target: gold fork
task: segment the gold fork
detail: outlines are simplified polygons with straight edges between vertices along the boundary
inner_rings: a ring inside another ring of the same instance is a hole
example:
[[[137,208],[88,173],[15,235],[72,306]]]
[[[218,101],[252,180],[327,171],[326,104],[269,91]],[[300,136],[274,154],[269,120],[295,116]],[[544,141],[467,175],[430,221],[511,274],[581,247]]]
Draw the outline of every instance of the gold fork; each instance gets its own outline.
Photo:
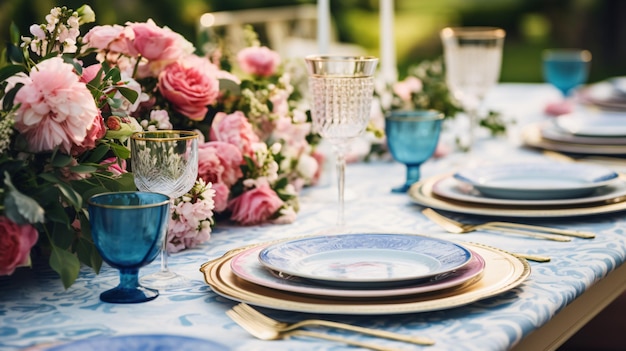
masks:
[[[588,239],[595,238],[595,234],[590,232],[570,230],[517,223],[507,222],[487,222],[475,225],[462,223],[451,219],[440,214],[430,208],[427,208],[421,211],[427,217],[448,231],[454,233],[465,233],[481,229],[485,229],[496,230],[539,238],[557,241],[570,241],[571,239],[562,236],[569,236]],[[545,233],[558,234],[557,235],[543,234]],[[539,231],[544,233],[538,233]]]
[[[263,314],[245,303],[241,303],[232,308],[240,315],[244,316],[279,332],[291,331],[306,326],[322,326],[353,331],[373,336],[422,345],[432,345],[435,343],[433,339],[395,333],[382,330],[372,329],[341,323],[330,321],[314,319],[303,320],[295,323],[286,323],[275,320]]]
[[[333,341],[378,351],[393,351],[398,349],[396,348],[389,348],[381,345],[353,340],[337,336],[302,330],[295,330],[282,332],[268,326],[252,319],[247,316],[243,316],[234,310],[232,309],[225,313],[236,323],[255,337],[262,340],[272,340],[287,339],[294,336],[303,336]]]

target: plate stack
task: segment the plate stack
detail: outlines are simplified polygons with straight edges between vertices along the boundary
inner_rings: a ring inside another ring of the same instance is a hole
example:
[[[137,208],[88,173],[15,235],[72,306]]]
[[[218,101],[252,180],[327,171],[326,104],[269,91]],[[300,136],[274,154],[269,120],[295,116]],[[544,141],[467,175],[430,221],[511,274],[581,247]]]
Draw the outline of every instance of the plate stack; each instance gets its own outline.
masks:
[[[541,162],[537,163],[503,164],[464,169],[452,174],[445,174],[426,179],[413,185],[409,192],[412,200],[421,205],[437,209],[461,213],[499,217],[522,217],[535,218],[580,216],[620,211],[626,209],[626,178],[603,166],[580,163],[566,163]]]
[[[383,233],[346,234],[311,236],[249,246],[234,250],[215,260],[205,263],[201,268],[206,281],[215,292],[227,298],[259,306],[291,311],[334,314],[393,314],[422,312],[456,307],[499,294],[520,285],[530,275],[530,267],[527,262],[501,250],[477,244],[461,244],[420,235]]]
[[[607,80],[592,84],[584,88],[577,94],[578,99],[583,103],[596,108],[607,110],[626,112],[626,77],[615,77]]]
[[[523,139],[526,145],[548,150],[587,155],[626,155],[626,112],[595,110],[589,110],[585,109],[577,112],[560,116],[549,121],[529,125],[523,132]]]

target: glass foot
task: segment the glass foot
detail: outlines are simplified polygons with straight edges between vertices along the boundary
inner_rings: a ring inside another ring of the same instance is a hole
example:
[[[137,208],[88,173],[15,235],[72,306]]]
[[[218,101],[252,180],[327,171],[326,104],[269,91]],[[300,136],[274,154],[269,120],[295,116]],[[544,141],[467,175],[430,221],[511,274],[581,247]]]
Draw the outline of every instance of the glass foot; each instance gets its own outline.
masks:
[[[159,296],[159,292],[156,290],[140,286],[135,288],[127,288],[118,286],[118,287],[108,290],[100,294],[101,301],[111,303],[138,303],[150,301],[154,299]]]
[[[169,271],[161,271],[144,276],[140,278],[140,283],[144,286],[153,289],[161,290],[165,290],[183,288],[189,286],[190,282],[187,278],[174,272],[167,270]]]
[[[392,188],[391,192],[394,193],[405,193],[410,189],[411,185],[409,184],[405,184],[403,185],[398,187]]]

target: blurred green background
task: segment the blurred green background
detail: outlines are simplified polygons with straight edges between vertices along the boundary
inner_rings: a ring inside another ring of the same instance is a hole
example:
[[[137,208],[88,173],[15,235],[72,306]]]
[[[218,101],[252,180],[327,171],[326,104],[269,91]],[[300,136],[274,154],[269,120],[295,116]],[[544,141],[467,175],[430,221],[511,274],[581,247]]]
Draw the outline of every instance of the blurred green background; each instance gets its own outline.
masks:
[[[576,47],[591,50],[593,57],[589,82],[626,74],[626,22],[622,19],[626,12],[626,1],[618,0],[395,0],[395,36],[397,51],[398,70],[401,77],[405,74],[407,67],[424,59],[430,59],[440,56],[442,51],[438,33],[441,28],[451,25],[484,25],[501,27],[507,31],[503,58],[501,82],[541,82],[541,50],[552,47]],[[122,24],[127,21],[144,21],[151,17],[160,25],[165,25],[182,34],[191,41],[198,44],[198,24],[200,16],[206,12],[305,4],[315,4],[315,1],[265,0],[98,0],[91,1],[22,0],[0,0],[0,37],[3,45],[8,39],[8,28],[11,21],[15,22],[23,34],[28,34],[28,27],[34,23],[43,23],[45,16],[53,6],[66,6],[75,9],[87,2],[95,11],[97,24]],[[339,41],[360,45],[372,55],[377,55],[379,49],[378,0],[330,0],[332,13]]]

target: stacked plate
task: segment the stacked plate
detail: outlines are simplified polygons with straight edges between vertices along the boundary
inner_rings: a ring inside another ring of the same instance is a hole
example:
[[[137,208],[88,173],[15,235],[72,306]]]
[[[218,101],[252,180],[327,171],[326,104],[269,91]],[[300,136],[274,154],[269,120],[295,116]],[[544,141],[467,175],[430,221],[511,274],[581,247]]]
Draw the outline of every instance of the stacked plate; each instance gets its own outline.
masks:
[[[413,201],[421,205],[437,209],[461,213],[491,216],[518,217],[569,217],[614,212],[626,209],[626,178],[603,166],[580,163],[541,163],[502,164],[465,169],[452,174],[439,175],[414,184],[409,193]]]
[[[579,100],[584,103],[594,107],[607,110],[622,111],[626,111],[626,77],[616,77],[593,84],[581,89],[578,95]]]
[[[523,141],[530,146],[549,150],[581,154],[610,155],[619,155],[626,154],[626,111],[621,112],[615,111],[593,110],[587,109],[558,117],[553,120],[530,125],[523,131]]]
[[[302,312],[338,314],[386,314],[422,312],[456,307],[499,294],[520,285],[530,273],[530,267],[526,261],[494,248],[476,244],[463,244],[419,235],[379,233],[359,233],[306,237],[250,246],[234,250],[215,260],[205,263],[201,268],[207,282],[215,292],[227,298],[263,307]]]

